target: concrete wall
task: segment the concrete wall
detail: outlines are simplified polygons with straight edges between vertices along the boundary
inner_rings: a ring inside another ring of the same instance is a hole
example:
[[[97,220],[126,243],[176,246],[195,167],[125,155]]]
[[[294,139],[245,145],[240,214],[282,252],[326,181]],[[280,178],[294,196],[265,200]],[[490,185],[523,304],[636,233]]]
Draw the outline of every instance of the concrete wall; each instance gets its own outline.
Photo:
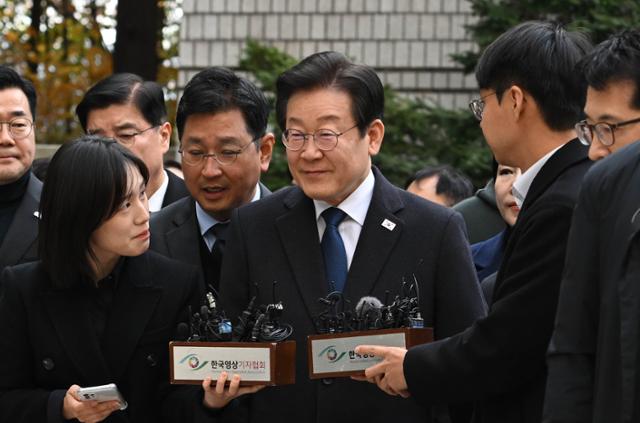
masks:
[[[478,90],[473,75],[464,75],[448,55],[476,48],[464,31],[464,26],[474,21],[468,0],[183,0],[184,17],[181,25],[179,86],[180,88],[199,70],[208,66],[221,65],[236,69],[247,38],[251,38],[276,47],[299,59],[318,51],[333,50],[343,52],[357,62],[373,66],[384,82],[405,93],[422,97],[448,108],[464,108]]]

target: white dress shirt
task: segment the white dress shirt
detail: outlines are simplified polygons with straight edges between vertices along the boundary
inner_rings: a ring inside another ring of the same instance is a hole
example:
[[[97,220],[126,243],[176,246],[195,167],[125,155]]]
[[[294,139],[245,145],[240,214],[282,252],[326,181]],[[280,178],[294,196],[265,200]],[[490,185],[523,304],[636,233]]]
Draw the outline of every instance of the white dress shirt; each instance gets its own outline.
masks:
[[[536,162],[525,172],[520,175],[514,182],[512,188],[512,193],[514,196],[517,206],[521,208],[527,195],[533,181],[539,172],[546,163],[563,145],[561,145],[548,153]]]
[[[351,193],[348,197],[335,207],[343,211],[347,215],[337,228],[339,232],[344,244],[347,257],[348,268],[350,268],[353,257],[358,241],[370,204],[372,198],[375,181],[372,171],[369,169],[369,174],[356,190]],[[313,200],[314,202],[319,239],[322,240],[326,224],[321,215],[324,210],[333,206],[321,200]]]
[[[169,178],[165,170],[163,170],[163,174],[164,178],[162,184],[154,194],[148,199],[149,211],[154,212],[161,210],[163,201],[168,187]]]
[[[207,246],[210,251],[215,243],[216,239],[215,235],[211,232],[209,232],[209,229],[218,223],[222,223],[213,217],[209,214],[201,207],[197,201],[195,203],[197,221],[199,226],[200,232]],[[254,195],[250,202],[256,201],[260,199],[260,188],[259,183],[256,186]]]

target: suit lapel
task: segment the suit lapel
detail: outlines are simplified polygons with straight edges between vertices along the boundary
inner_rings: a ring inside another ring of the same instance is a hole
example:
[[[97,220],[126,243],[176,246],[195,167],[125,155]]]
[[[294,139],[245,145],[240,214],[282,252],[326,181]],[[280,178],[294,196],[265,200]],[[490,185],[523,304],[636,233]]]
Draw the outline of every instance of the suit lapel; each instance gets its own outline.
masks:
[[[588,160],[587,154],[588,148],[580,143],[577,139],[568,142],[552,155],[535,177],[526,196],[522,209],[525,210],[541,196],[552,183],[568,168],[581,161]]]
[[[63,290],[52,290],[42,294],[45,298],[46,311],[67,354],[87,384],[100,384],[109,379],[110,374],[88,313],[86,303],[81,297],[80,293],[70,289]]]
[[[188,202],[189,207],[185,207],[174,217],[173,223],[176,227],[166,233],[167,247],[171,257],[179,261],[191,264],[200,269],[202,268],[199,247],[199,238],[198,240],[199,229],[196,218],[195,207],[195,201],[189,197]]]
[[[184,197],[189,196],[189,193],[182,179],[175,175],[170,171],[165,169],[168,179],[167,189],[163,199],[162,208]]]
[[[18,263],[36,240],[38,231],[38,218],[37,214],[42,183],[32,174],[29,179],[27,189],[19,206],[10,227],[0,248],[0,269],[5,267],[5,266]]]
[[[290,210],[276,219],[276,225],[285,254],[289,261],[295,282],[311,319],[314,320],[320,311],[318,299],[327,295],[327,284],[325,280],[322,256],[315,218],[315,212],[313,201],[304,195],[299,188],[293,188],[285,198],[283,203]]]
[[[260,199],[261,199],[273,193],[265,186],[265,185],[260,182],[259,184],[260,194]]]
[[[395,247],[403,229],[404,223],[394,214],[405,206],[393,186],[387,181],[377,169],[373,168],[375,179],[375,184],[372,199],[367,214],[357,245],[347,278],[344,294],[345,298],[356,302],[363,296],[370,295],[378,281],[380,273],[385,266],[389,256]]]
[[[630,421],[634,410],[634,405],[636,398],[637,376],[638,338],[640,334],[639,320],[640,316],[640,286],[637,282],[640,275],[640,221],[640,190],[636,184],[630,184],[631,192],[627,192],[628,198],[634,201],[620,214],[619,223],[624,226],[619,233],[628,234],[622,242],[620,262],[610,268],[619,269],[620,274],[611,276],[619,281],[617,285],[620,323],[620,367],[622,376],[622,413],[624,421]],[[629,181],[637,180],[638,175],[635,170]]]
[[[137,346],[138,342],[155,310],[162,294],[162,289],[154,286],[150,276],[152,272],[149,266],[147,255],[127,259],[116,293],[104,335],[105,356],[113,375],[116,380],[123,374],[130,359]]]
[[[348,274],[344,294],[345,298],[354,301],[372,292],[384,267],[402,232],[404,224],[394,213],[402,209],[404,205],[394,187],[385,179],[377,169],[373,167],[375,182],[373,195]],[[313,201],[296,188],[284,198],[284,204],[290,211],[276,219],[276,223],[283,247],[288,258],[299,292],[312,319],[322,310],[317,299],[326,296],[328,288],[325,275],[321,249],[317,231]]]

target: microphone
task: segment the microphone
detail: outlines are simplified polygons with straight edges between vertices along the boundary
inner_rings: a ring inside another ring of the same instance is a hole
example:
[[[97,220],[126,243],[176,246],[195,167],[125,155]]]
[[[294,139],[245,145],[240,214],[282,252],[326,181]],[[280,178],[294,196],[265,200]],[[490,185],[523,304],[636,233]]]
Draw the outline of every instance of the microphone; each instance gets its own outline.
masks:
[[[209,309],[206,305],[202,305],[200,309],[200,315],[204,321],[208,321],[209,319]]]
[[[365,296],[359,300],[355,308],[355,316],[359,324],[359,330],[365,330],[376,329],[380,327],[380,319],[382,314],[381,310],[384,304],[377,298],[372,296]]]
[[[356,315],[361,318],[365,314],[371,310],[379,310],[384,305],[378,298],[371,296],[363,296],[358,302],[355,308]]]
[[[188,340],[190,334],[189,325],[186,323],[182,322],[177,325],[176,332],[176,336],[177,340],[181,341],[185,341]]]

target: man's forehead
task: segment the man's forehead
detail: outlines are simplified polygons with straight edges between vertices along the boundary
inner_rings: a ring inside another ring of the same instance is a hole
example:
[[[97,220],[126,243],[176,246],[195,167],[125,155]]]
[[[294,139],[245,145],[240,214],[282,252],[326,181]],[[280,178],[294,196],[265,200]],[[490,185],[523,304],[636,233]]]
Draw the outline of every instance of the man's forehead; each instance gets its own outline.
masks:
[[[108,106],[90,110],[87,117],[88,125],[108,125],[113,128],[128,127],[135,127],[149,124],[139,109],[134,105],[130,103],[125,104],[112,104]]]
[[[7,88],[0,91],[0,108],[2,113],[14,116],[31,116],[30,106],[26,95],[20,88]]]

